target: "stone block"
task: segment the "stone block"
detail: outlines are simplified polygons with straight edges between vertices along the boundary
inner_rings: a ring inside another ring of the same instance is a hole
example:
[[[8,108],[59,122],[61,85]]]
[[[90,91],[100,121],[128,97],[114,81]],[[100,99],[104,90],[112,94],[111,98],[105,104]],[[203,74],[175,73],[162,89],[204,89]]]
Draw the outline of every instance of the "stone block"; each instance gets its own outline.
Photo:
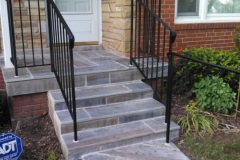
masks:
[[[114,28],[121,29],[130,29],[131,27],[131,22],[130,18],[126,19],[128,18],[118,18],[120,19],[115,19],[113,20],[113,24]]]
[[[110,12],[111,11],[110,4],[102,4],[102,12]]]
[[[113,24],[111,23],[107,23],[103,22],[102,25],[102,30],[105,31],[111,32],[113,29]]]
[[[109,73],[101,73],[97,74],[93,74],[87,75],[87,84],[88,86],[95,85],[104,84],[108,84],[109,82]]]

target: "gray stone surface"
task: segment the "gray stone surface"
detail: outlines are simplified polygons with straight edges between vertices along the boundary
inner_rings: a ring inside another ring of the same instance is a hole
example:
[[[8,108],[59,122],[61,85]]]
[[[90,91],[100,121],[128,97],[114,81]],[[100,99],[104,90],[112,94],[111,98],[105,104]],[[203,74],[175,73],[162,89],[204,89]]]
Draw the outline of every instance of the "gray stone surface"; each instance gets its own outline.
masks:
[[[89,128],[87,127],[83,127],[87,125],[82,124],[80,123],[85,123],[91,124],[96,123],[95,127],[98,128],[96,127],[106,126],[107,124],[111,125],[121,123],[125,123],[143,119],[156,117],[157,116],[163,115],[165,108],[162,104],[153,99],[148,99],[138,100],[125,102],[121,103],[111,104],[101,106],[93,107],[81,108],[77,109],[77,121],[80,127],[79,130],[81,130],[84,128]],[[65,111],[60,111],[56,112],[57,115],[62,129],[67,130],[71,132],[72,128],[69,130],[63,128],[69,128],[70,125],[71,127],[73,122],[71,116],[68,110],[63,110]],[[110,119],[114,119],[114,122],[107,120],[105,119]],[[104,121],[108,122],[106,123],[102,124]],[[101,124],[99,125],[101,126],[97,126],[97,123]],[[68,132],[63,132],[66,133]]]
[[[81,149],[82,148],[87,148],[91,146],[103,145],[104,144],[131,138],[138,136],[146,135],[152,133],[152,130],[145,126],[143,123],[139,122],[135,122],[131,123],[114,126],[112,126],[95,129],[86,131],[78,132],[78,136],[81,137],[78,143],[72,143],[72,134],[66,134],[62,135],[62,137],[69,150]]]
[[[119,72],[114,72],[110,73],[111,84],[112,83],[114,83],[126,81],[130,81],[134,80],[141,79],[143,78],[141,74],[138,70],[131,70],[129,71],[121,71],[123,72],[117,71]]]
[[[96,85],[112,83],[117,82],[121,82],[121,79],[124,81],[133,80],[139,80],[141,79],[140,75],[137,70],[130,70],[133,72],[127,72],[132,68],[127,65],[127,59],[115,55],[103,50],[101,46],[95,45],[97,46],[90,46],[78,47],[74,48],[74,60],[75,66],[74,68],[76,87],[87,85]],[[19,73],[19,77],[15,77],[14,69],[7,69],[3,67],[2,68],[5,81],[7,84],[7,89],[9,92],[9,96],[18,95],[28,94],[42,92],[46,92],[53,89],[59,89],[59,87],[55,86],[56,78],[52,72],[51,74],[50,65],[46,66],[38,67],[31,67],[18,69]],[[44,61],[49,63],[50,61],[49,49],[44,49],[43,53],[44,57]],[[36,50],[35,53],[36,53],[35,57],[37,64],[41,64],[41,50]],[[32,50],[26,50],[26,56],[29,60],[28,64],[32,64]],[[23,54],[18,50],[18,59],[23,62]],[[45,87],[37,89],[39,85],[49,86],[47,84],[55,84],[47,88]],[[16,92],[12,89],[19,85],[20,90],[16,90]],[[114,76],[121,70],[121,75],[120,77]],[[21,88],[26,88],[26,83],[29,85],[27,90]],[[126,78],[121,78],[122,77],[130,77],[130,79]],[[109,74],[114,71],[114,75]],[[90,48],[95,50],[90,51]],[[42,80],[44,82],[39,82]],[[113,78],[113,81],[110,79]],[[126,72],[126,74],[123,73]]]
[[[96,85],[102,84],[106,84],[110,83],[109,80],[109,73],[99,73],[95,74],[91,74],[87,75],[87,86]]]
[[[18,69],[19,75],[20,76],[15,76],[15,69],[13,68],[6,68],[8,69],[2,68],[2,72],[3,74],[4,80],[6,83],[11,82],[20,81],[29,80],[33,79],[33,77],[30,73],[28,68],[22,68]]]
[[[62,135],[62,144],[64,149],[65,147],[68,151],[68,155],[65,156],[70,157],[72,152],[76,154],[77,150],[79,152],[78,156],[92,152],[92,149],[96,149],[96,147],[99,147],[99,150],[106,150],[128,145],[139,143],[156,139],[165,137],[165,130],[160,133],[156,133],[148,126],[143,122],[145,121],[137,121],[135,122],[115,125],[101,128],[93,129],[85,131],[78,132],[78,136],[81,137],[77,143],[72,143],[72,133]],[[172,135],[178,134],[177,129],[171,128],[171,138],[175,138]],[[81,157],[75,157],[77,159]],[[155,119],[159,119],[157,118],[152,118]],[[147,144],[150,145],[152,144]]]
[[[34,79],[46,78],[53,77],[55,76],[53,72],[51,72],[51,67],[50,65],[48,66],[32,67],[29,68],[29,70]]]
[[[169,144],[165,144],[165,140],[163,139],[159,139],[161,140],[155,140],[138,144],[122,147],[116,149],[105,151],[104,151],[82,156],[82,160],[97,160],[101,159],[108,158],[112,160],[189,160],[175,145],[171,143]]]
[[[161,117],[159,118],[155,118],[147,120],[144,120],[144,123],[148,125],[150,128],[154,130],[154,132],[159,133],[157,132],[161,132],[165,130],[166,130],[166,124],[164,123],[165,119],[165,117]],[[171,127],[175,129],[180,129],[180,128],[176,123],[172,122],[171,123]]]

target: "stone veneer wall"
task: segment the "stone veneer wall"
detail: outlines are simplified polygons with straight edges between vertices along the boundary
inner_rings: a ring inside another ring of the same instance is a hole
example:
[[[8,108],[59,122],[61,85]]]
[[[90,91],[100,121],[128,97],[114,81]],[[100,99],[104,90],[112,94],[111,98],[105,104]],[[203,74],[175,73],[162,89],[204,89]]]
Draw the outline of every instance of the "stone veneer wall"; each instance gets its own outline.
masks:
[[[29,11],[28,6],[28,0],[13,0],[13,8],[14,20],[15,30],[16,44],[16,48],[19,49],[23,48],[22,42],[22,38],[21,33],[22,33],[21,29],[20,12],[19,5],[19,1],[20,1],[21,10],[22,14],[22,22],[24,37],[23,35],[24,41],[24,47],[26,48],[30,48],[32,47],[30,19],[30,10],[31,12],[32,25],[33,39],[33,43],[34,47],[38,47],[39,48],[41,47],[40,32],[40,23],[41,23],[43,47],[47,47],[46,32],[46,23],[45,2],[44,0],[40,0],[40,21],[39,18],[38,1],[34,0],[30,0],[30,4],[31,8]]]
[[[125,56],[129,56],[130,48],[130,33],[131,13],[131,0],[102,0],[102,19],[103,45],[104,49],[111,51],[118,54],[118,55]]]

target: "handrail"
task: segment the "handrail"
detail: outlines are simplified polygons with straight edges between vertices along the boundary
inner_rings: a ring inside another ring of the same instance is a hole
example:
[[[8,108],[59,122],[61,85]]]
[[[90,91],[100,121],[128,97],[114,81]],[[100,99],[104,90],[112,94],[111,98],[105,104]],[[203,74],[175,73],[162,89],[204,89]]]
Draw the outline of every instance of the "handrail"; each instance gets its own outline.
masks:
[[[166,124],[167,122],[166,142],[169,143],[170,137],[170,128],[171,114],[172,104],[171,106],[172,99],[172,95],[173,77],[174,77],[173,72],[173,68],[174,62],[173,64],[174,58],[175,56],[180,58],[184,59],[198,63],[200,63],[206,66],[214,67],[220,69],[240,75],[240,71],[239,70],[235,70],[230,68],[228,68],[218,65],[207,62],[194,58],[184,55],[172,52],[169,52],[168,55],[168,60],[169,58],[168,65],[168,78],[167,99],[167,103],[166,108],[167,108],[166,112],[167,116],[168,114]]]
[[[73,51],[75,39],[73,34],[53,0],[47,0],[48,21],[49,35],[50,42],[51,62],[51,69],[54,73],[65,101],[68,109],[73,120],[74,141],[78,141],[77,130],[77,125],[76,106],[75,89],[74,70]]]
[[[161,1],[157,1],[153,0],[135,0],[131,0],[131,32],[130,55],[130,65],[134,64],[136,66],[143,76],[144,80],[149,82],[153,89],[155,98],[163,103],[163,96],[164,78],[166,78],[165,71],[165,62],[164,62],[168,52],[172,52],[173,44],[177,36],[176,32],[167,24],[160,18],[161,12]],[[159,92],[158,86],[160,86],[160,90]],[[135,20],[135,28],[134,25],[134,18]],[[135,31],[135,38],[134,35],[134,29]]]

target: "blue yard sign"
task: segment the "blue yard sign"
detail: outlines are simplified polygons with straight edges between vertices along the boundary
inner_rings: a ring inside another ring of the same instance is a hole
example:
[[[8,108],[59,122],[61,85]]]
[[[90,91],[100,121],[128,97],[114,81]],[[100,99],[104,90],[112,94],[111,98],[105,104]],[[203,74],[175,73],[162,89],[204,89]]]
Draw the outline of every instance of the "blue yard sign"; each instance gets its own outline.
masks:
[[[0,160],[17,160],[20,156],[23,150],[22,147],[22,142],[20,138],[15,135],[11,133],[6,134],[0,135]]]

